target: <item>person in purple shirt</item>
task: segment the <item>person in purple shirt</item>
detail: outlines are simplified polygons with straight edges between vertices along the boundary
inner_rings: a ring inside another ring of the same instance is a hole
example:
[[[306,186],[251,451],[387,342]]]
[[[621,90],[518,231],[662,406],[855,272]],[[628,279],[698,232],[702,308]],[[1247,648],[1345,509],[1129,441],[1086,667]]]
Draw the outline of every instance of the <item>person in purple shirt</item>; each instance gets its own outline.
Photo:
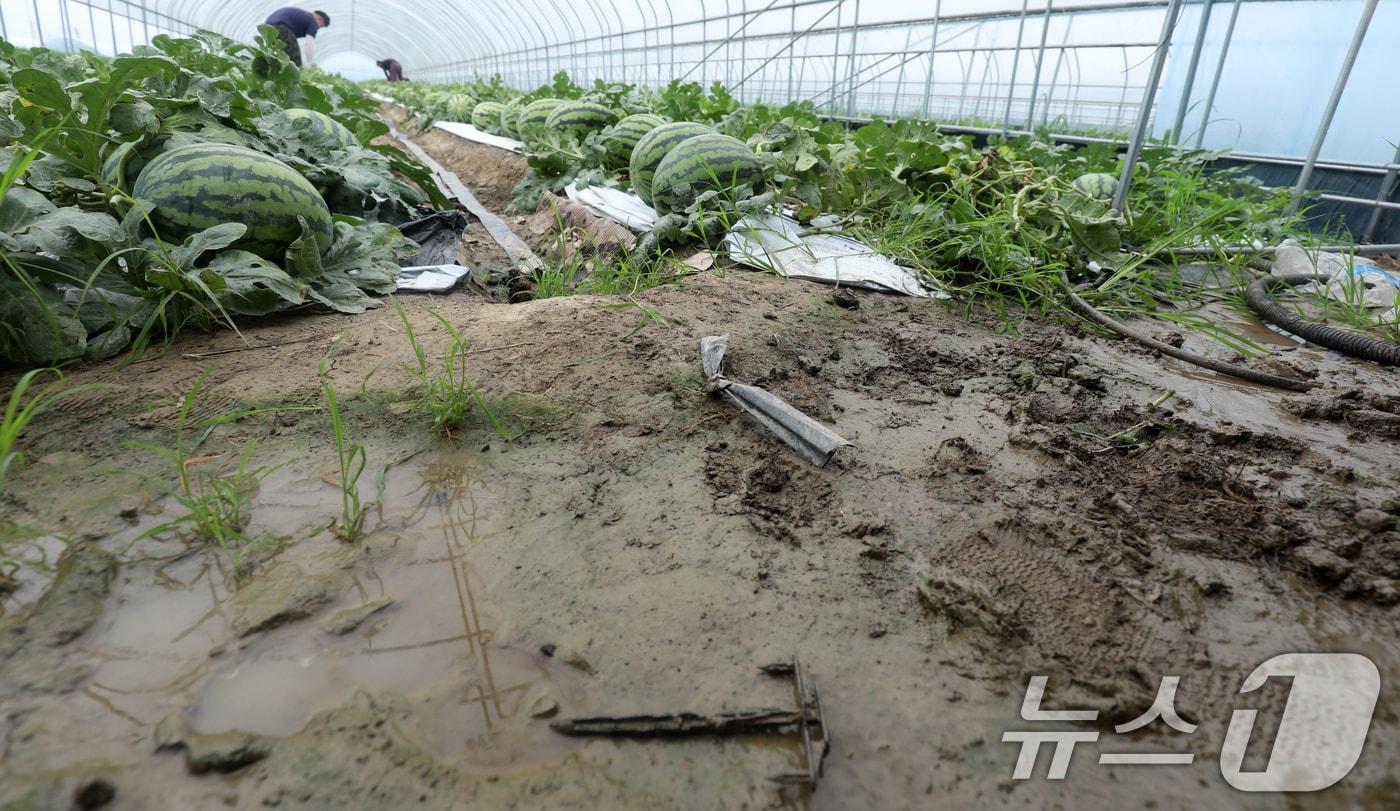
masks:
[[[282,7],[271,13],[264,23],[276,28],[280,39],[287,54],[293,64],[299,66],[303,65],[302,48],[297,41],[301,38],[306,38],[305,53],[305,61],[307,65],[314,64],[315,54],[314,42],[319,29],[330,25],[329,15],[319,10],[311,12],[295,7]]]
[[[401,64],[395,59],[390,58],[382,60],[376,62],[376,65],[384,71],[387,81],[392,82],[399,82],[406,81]]]

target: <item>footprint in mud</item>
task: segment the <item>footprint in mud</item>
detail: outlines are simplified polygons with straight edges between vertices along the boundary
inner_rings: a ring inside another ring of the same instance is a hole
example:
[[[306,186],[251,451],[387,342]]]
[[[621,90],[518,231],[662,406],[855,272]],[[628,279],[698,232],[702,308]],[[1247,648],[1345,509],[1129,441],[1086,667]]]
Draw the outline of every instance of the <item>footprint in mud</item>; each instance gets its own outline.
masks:
[[[796,462],[777,451],[746,441],[732,443],[720,441],[707,446],[705,477],[714,496],[716,511],[746,515],[754,529],[766,536],[794,544],[824,528],[834,525],[842,510],[840,498],[834,490],[827,474]]]

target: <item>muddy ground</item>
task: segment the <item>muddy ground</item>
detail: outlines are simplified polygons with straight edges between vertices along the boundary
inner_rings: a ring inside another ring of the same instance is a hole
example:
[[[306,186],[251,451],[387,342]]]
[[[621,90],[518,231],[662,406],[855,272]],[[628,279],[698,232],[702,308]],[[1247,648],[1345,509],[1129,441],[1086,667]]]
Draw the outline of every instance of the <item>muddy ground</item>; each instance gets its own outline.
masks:
[[[836,305],[829,289],[729,267],[636,296],[649,311],[595,295],[500,305],[470,293],[402,299],[430,355],[441,356],[448,336],[429,311],[441,313],[472,342],[471,371],[512,435],[508,442],[481,421],[442,438],[413,407],[407,338],[391,309],[356,317],[304,313],[265,319],[236,334],[189,335],[125,368],[112,362],[74,371],[71,380],[120,385],[68,401],[34,425],[3,499],[5,553],[33,561],[17,571],[0,618],[0,808],[246,808],[1391,808],[1397,795],[1400,560],[1399,375],[1241,325],[1320,387],[1300,396],[1240,385],[1053,321],[1026,321],[1013,330],[962,305],[855,292],[856,310]],[[1273,654],[1354,650],[1376,661],[1384,684],[1366,749],[1351,776],[1326,792],[1287,796],[1238,793],[1223,781],[1217,757],[1232,708],[1260,707],[1261,740],[1277,727],[1286,687],[1236,696],[1244,676]],[[804,767],[793,735],[648,741],[561,737],[549,721],[583,715],[793,706],[791,684],[758,668],[797,657],[820,689],[832,746],[816,790],[775,785],[768,776]],[[275,466],[253,498],[252,546],[225,551],[146,531],[182,512],[167,496],[176,470],[132,441],[172,447],[180,397],[207,371],[195,416],[258,412],[187,436],[187,465],[224,466],[253,444],[255,464]],[[809,466],[725,403],[705,395],[697,350],[701,336],[730,333],[730,376],[776,392],[855,443],[825,470]],[[1077,747],[1066,781],[1012,781],[1021,698],[1031,675],[1048,675],[1047,707],[1099,709],[1100,742]],[[377,501],[362,539],[346,544],[326,530],[342,503],[317,365],[335,344],[331,373],[352,439],[368,449],[363,496]],[[433,134],[419,140],[498,211],[522,165],[517,156]],[[1176,707],[1198,730],[1113,734],[1112,725],[1142,713],[1165,675],[1181,676]],[[1099,766],[1102,752],[1192,752],[1191,766]],[[478,227],[463,252],[502,262]]]

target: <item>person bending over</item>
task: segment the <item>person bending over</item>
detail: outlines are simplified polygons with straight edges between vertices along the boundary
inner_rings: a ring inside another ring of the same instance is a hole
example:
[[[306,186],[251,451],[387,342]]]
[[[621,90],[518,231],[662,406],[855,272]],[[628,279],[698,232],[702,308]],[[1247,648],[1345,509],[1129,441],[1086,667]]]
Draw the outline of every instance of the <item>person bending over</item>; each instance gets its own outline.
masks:
[[[276,28],[283,47],[293,64],[299,66],[303,65],[303,48],[305,52],[305,65],[315,64],[315,38],[319,29],[328,27],[330,23],[329,15],[319,10],[311,12],[295,7],[282,7],[270,14],[264,23]],[[299,45],[298,39],[305,38],[305,46]]]
[[[399,82],[406,81],[401,64],[395,59],[390,58],[375,62],[384,71],[387,81],[392,82]]]

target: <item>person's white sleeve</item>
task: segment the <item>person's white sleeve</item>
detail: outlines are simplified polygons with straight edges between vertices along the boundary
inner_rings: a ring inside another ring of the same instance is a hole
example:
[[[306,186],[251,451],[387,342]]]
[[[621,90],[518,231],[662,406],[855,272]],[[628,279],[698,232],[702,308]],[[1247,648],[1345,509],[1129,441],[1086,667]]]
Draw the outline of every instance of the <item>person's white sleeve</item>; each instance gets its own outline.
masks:
[[[315,64],[315,37],[306,37],[303,41],[304,43],[303,48],[305,64],[309,66]]]

